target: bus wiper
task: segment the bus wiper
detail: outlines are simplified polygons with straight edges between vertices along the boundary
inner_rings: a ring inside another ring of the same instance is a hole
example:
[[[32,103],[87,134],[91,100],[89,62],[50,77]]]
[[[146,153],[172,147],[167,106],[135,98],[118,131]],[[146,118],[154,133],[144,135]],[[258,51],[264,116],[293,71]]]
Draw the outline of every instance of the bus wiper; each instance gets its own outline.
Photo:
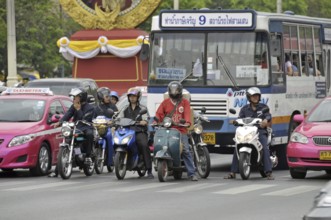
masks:
[[[239,90],[238,86],[235,80],[231,74],[224,61],[222,57],[221,56],[220,54],[219,56],[218,49],[218,44],[216,48],[217,61],[221,61],[220,62],[224,69],[233,86],[236,90]],[[216,62],[216,66],[218,69],[218,62]]]

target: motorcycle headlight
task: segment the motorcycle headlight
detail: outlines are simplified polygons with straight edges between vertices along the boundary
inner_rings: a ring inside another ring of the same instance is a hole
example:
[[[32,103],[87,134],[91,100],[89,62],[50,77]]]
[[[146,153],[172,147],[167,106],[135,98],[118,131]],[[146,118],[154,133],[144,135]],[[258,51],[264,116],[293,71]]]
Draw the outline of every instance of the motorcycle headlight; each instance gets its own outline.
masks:
[[[203,128],[202,125],[198,124],[197,124],[195,125],[194,126],[194,132],[197,134],[201,134],[203,132]]]
[[[171,127],[172,123],[172,122],[171,118],[167,117],[165,117],[163,121],[163,126],[167,128]]]
[[[304,135],[300,133],[296,132],[293,132],[290,139],[291,142],[294,142],[306,144],[308,143],[308,138]]]
[[[122,140],[121,145],[125,145],[131,140],[132,136],[133,135],[130,135],[128,136],[123,139]]]
[[[25,135],[14,137],[10,142],[8,146],[8,147],[12,147],[20,145],[27,143],[31,141],[35,138],[34,134],[28,134],[30,135]]]
[[[118,145],[121,144],[119,142],[119,138],[118,137],[114,137],[114,143]]]
[[[254,136],[254,132],[252,132],[250,133],[245,135],[237,134],[236,137],[238,142],[241,143],[246,143],[252,140]]]
[[[72,129],[68,126],[62,126],[62,127],[61,131],[63,136],[65,137],[69,137],[71,135]]]

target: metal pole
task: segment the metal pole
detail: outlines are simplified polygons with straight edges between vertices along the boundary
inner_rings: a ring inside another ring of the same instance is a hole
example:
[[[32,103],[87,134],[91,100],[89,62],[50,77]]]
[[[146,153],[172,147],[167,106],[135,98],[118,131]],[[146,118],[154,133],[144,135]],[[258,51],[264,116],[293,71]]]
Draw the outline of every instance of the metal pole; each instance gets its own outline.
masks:
[[[9,87],[15,85],[17,82],[17,72],[16,51],[16,40],[15,19],[15,7],[14,0],[8,0],[6,1],[7,11],[7,44],[8,48],[7,52],[8,58],[8,67],[7,86]]]
[[[277,0],[277,13],[282,13],[282,0]]]
[[[179,0],[174,0],[174,10],[178,10],[179,8]]]

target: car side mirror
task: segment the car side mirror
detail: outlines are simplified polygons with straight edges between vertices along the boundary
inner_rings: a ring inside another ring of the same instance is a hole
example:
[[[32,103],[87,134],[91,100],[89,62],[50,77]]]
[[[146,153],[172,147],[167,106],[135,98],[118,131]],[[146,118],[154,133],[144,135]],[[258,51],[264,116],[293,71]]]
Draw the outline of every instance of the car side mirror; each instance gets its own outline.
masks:
[[[52,115],[48,121],[49,124],[58,122],[61,118],[63,116],[61,115],[56,114]]]
[[[300,123],[304,121],[304,116],[300,114],[296,114],[295,116],[294,114],[293,121]]]

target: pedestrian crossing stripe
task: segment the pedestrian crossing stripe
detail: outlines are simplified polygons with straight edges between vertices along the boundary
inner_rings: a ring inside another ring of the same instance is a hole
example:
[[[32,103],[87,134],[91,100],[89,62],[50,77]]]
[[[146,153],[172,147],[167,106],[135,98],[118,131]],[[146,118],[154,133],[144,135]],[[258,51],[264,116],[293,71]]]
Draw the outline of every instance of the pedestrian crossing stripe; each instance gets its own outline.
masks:
[[[217,194],[229,194],[233,195],[243,193],[259,190],[272,187],[277,185],[263,184],[252,184],[250,185],[243,186],[239,187],[236,187],[220,191],[216,192],[213,193]]]
[[[20,191],[37,190],[42,189],[55,187],[59,187],[72,184],[77,184],[77,182],[56,182],[54,183],[50,183],[35,185],[31,185],[27,186],[17,187],[13,188],[5,189],[5,191]]]
[[[218,187],[223,185],[227,185],[225,183],[221,184],[204,183],[202,184],[194,185],[178,187],[170,189],[169,189],[158,191],[156,192],[164,192],[181,193],[191,191],[207,189],[208,188]]]
[[[264,196],[292,196],[294,195],[303,193],[311,191],[318,189],[320,189],[320,187],[314,186],[300,185],[302,186],[297,186],[281,190],[271,192],[262,194]]]

